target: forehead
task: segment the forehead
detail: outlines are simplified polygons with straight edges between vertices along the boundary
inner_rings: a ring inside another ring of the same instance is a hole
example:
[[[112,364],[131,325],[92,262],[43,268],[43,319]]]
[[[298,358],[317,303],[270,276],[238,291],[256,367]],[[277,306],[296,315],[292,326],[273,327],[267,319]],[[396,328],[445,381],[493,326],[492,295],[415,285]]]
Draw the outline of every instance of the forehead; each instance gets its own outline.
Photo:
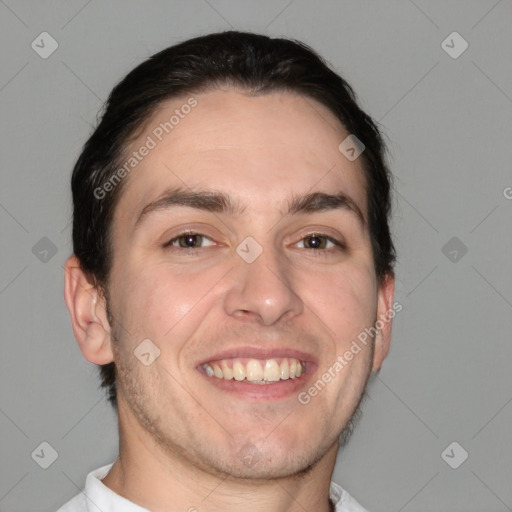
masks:
[[[225,191],[242,204],[249,204],[255,211],[281,208],[282,197],[316,191],[327,191],[341,190],[352,197],[365,213],[365,182],[361,159],[351,162],[340,153],[338,146],[349,134],[329,110],[314,100],[286,92],[274,92],[257,96],[234,90],[220,90],[177,98],[163,103],[145,124],[143,131],[127,150],[126,159],[143,146],[151,147],[140,159],[128,174],[119,207],[126,214],[142,208],[166,189],[173,187],[210,189]]]

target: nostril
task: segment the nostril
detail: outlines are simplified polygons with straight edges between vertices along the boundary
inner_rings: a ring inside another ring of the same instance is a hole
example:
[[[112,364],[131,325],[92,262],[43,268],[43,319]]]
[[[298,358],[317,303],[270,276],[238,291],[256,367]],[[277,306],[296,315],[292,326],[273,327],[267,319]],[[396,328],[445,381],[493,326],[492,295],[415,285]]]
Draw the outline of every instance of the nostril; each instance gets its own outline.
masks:
[[[257,313],[250,310],[240,309],[235,311],[233,315],[236,317],[241,318],[245,318],[249,320],[257,320],[261,321],[261,316]]]

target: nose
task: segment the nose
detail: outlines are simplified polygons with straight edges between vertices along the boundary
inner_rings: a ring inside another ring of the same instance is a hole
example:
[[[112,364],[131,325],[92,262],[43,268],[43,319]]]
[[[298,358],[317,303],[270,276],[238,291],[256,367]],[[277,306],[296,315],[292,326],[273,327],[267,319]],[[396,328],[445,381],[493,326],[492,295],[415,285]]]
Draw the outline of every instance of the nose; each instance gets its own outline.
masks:
[[[241,320],[257,322],[267,326],[273,325],[281,320],[290,318],[301,314],[303,310],[303,303],[294,287],[293,274],[292,270],[277,249],[265,248],[256,260],[249,263],[237,254],[234,255],[235,267],[230,274],[230,284],[225,296],[224,307],[227,314]]]

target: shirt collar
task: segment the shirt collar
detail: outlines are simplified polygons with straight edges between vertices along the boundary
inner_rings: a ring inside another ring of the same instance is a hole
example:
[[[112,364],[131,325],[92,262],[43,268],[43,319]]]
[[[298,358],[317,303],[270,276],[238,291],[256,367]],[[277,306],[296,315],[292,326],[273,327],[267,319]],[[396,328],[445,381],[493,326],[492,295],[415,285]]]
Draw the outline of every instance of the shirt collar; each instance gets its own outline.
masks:
[[[113,465],[113,463],[101,467],[91,472],[87,475],[84,493],[86,497],[87,507],[87,512],[151,512],[147,509],[139,506],[114,492],[101,481],[108,473]],[[331,481],[329,494],[337,509],[340,508],[336,505],[344,503],[342,499],[346,493],[337,483]]]
[[[101,480],[108,474],[113,464],[112,463],[94,470],[87,475],[84,493],[87,498],[87,512],[151,512],[147,509],[139,506],[119,495],[106,486]]]

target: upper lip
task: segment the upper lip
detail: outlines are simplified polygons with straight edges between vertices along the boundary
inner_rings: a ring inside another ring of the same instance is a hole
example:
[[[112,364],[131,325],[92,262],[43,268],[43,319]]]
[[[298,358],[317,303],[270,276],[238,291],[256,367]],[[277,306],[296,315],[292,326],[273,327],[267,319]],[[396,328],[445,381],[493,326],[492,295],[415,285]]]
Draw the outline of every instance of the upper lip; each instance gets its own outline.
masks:
[[[312,354],[292,348],[279,347],[237,346],[213,354],[207,358],[201,360],[198,364],[198,366],[213,361],[226,359],[243,358],[261,359],[294,358],[302,361],[317,364],[317,358]]]

